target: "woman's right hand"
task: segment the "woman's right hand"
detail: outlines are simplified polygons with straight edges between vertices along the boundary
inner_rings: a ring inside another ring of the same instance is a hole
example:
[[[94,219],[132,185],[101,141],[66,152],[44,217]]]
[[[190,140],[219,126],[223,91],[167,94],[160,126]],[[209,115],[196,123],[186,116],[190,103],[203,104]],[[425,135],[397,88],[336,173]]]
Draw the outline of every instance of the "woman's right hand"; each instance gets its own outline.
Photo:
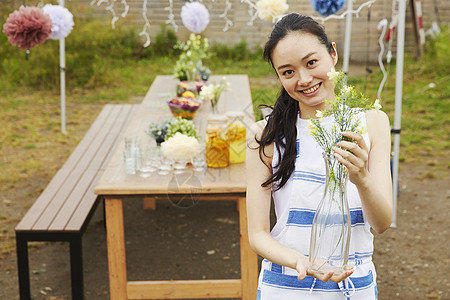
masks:
[[[353,274],[354,270],[352,266],[345,272],[338,276],[333,276],[334,274],[333,272],[329,272],[325,274],[320,274],[312,272],[311,273],[309,269],[310,265],[309,259],[305,256],[298,257],[296,269],[299,274],[298,277],[299,280],[303,280],[306,276],[311,276],[315,278],[325,282],[330,281],[337,283],[338,283],[344,280]]]

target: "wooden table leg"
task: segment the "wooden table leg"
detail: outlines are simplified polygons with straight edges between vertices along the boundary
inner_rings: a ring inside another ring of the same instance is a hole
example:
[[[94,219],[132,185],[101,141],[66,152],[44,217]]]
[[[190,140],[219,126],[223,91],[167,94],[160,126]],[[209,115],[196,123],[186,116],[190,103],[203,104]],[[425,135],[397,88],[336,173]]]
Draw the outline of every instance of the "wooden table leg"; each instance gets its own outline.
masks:
[[[123,204],[121,199],[111,199],[105,198],[105,213],[107,237],[108,263],[109,267],[110,300],[123,300],[127,299],[127,285],[126,262],[124,231]]]
[[[258,260],[257,255],[251,248],[249,243],[248,234],[247,218],[246,205],[246,197],[242,197],[238,199],[239,207],[239,215],[240,237],[240,245],[241,267],[242,289],[242,300],[255,300],[257,295],[258,269]]]
[[[146,210],[156,210],[156,198],[144,197],[143,200],[143,209]]]

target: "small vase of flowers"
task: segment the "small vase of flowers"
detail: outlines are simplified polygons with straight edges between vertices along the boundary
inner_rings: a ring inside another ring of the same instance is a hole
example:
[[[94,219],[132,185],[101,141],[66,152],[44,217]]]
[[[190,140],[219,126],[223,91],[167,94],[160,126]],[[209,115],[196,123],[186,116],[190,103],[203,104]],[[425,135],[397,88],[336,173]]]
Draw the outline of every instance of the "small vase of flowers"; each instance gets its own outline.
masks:
[[[316,118],[308,120],[308,126],[310,133],[322,148],[326,172],[325,191],[316,211],[312,224],[309,259],[311,272],[323,274],[333,271],[336,276],[346,271],[349,255],[349,248],[351,233],[351,221],[349,207],[346,195],[346,187],[348,179],[348,169],[333,157],[331,148],[343,139],[342,132],[350,131],[362,134],[367,133],[367,128],[361,126],[359,115],[366,110],[373,108],[379,110],[381,106],[378,99],[371,106],[366,98],[352,87],[347,85],[344,73],[333,70],[327,74],[335,84],[335,101],[327,102],[329,109],[322,111],[317,111]],[[323,117],[332,117],[334,121],[332,125],[324,126]]]
[[[208,101],[211,103],[212,113],[217,115],[218,111],[218,102],[222,92],[227,91],[231,91],[230,84],[227,80],[224,76],[220,81],[219,83],[215,84],[216,83],[211,83],[205,86],[203,86],[198,97],[204,101]]]

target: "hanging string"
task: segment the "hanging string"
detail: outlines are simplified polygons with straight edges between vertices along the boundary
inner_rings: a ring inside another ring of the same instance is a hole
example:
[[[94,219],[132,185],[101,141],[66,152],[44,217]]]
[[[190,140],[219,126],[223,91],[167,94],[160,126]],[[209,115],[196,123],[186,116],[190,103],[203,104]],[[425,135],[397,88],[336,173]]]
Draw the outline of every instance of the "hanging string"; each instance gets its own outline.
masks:
[[[224,32],[228,31],[229,27],[233,26],[233,22],[229,19],[227,15],[229,10],[231,9],[232,5],[230,1],[231,0],[226,0],[225,6],[225,10],[219,17],[223,18],[225,21],[225,26],[223,29]],[[214,3],[214,0],[213,1]]]
[[[175,21],[175,17],[173,11],[173,0],[169,0],[169,6],[164,8],[165,10],[169,12],[168,17],[167,21],[166,19],[166,24],[171,24],[174,29],[175,32],[179,31],[178,30],[178,26]]]
[[[102,6],[100,5],[105,4],[105,10],[106,10],[110,12],[112,16],[111,25],[114,30],[115,28],[115,24],[119,19],[119,18],[116,13],[115,8],[115,2],[118,0],[111,0],[111,2],[108,0],[92,0],[90,4],[92,6],[96,4],[98,5],[96,6]],[[121,4],[124,6],[123,11],[121,15],[124,19],[127,15],[129,10],[129,6],[126,0],[121,0]]]
[[[121,18],[125,18],[126,17],[128,13],[129,7],[128,2],[127,4],[126,0],[121,0],[122,5],[124,6],[124,10],[121,16],[123,17]]]
[[[110,11],[110,12],[112,15],[111,25],[114,30],[115,28],[115,24],[119,19],[119,18],[116,14],[114,9],[114,5],[116,0],[112,0],[110,4],[109,2],[109,5],[105,7],[105,10]]]
[[[150,27],[151,26],[149,21],[147,17],[147,0],[145,0],[143,1],[142,14],[143,18],[145,23],[144,24],[142,31],[138,34],[141,36],[145,36],[146,40],[146,41],[143,46],[146,47],[148,47],[149,46],[151,42],[150,37],[148,30]]]
[[[377,94],[377,98],[381,100],[381,93],[385,83],[387,79],[387,73],[384,67],[382,57],[383,57],[384,49],[384,45],[383,41],[387,28],[388,24],[387,19],[382,19],[378,24],[377,28],[378,30],[382,30],[382,32],[379,38],[380,52],[378,58],[378,62],[381,70],[383,74],[383,78],[378,89]]]

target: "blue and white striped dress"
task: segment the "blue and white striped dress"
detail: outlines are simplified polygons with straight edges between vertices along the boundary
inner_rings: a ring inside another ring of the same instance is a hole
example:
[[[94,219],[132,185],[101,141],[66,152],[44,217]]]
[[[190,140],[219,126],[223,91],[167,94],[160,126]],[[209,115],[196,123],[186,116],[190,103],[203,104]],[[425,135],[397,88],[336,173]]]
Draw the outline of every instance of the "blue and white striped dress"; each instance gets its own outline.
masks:
[[[356,186],[349,181],[347,187],[347,194],[351,216],[351,234],[349,263],[355,270],[350,279],[339,284],[317,280],[309,276],[301,281],[297,279],[298,274],[296,270],[263,259],[258,288],[258,300],[275,300],[342,299],[365,300],[377,299],[376,274],[372,261],[373,245],[373,236],[370,231],[370,226],[365,220],[361,201]],[[310,134],[306,120],[298,118],[297,125],[297,157],[294,172],[288,182],[279,190],[273,192],[277,221],[271,232],[272,237],[283,245],[296,250],[305,255],[309,254],[311,227],[316,209],[323,195],[326,173],[321,148]],[[356,115],[360,118],[360,126],[366,126],[365,113],[361,112]],[[332,117],[327,117],[322,120],[324,126],[330,126],[334,124]],[[275,149],[272,165],[275,166],[279,159],[277,152]],[[362,136],[370,149],[370,142],[367,132]]]

